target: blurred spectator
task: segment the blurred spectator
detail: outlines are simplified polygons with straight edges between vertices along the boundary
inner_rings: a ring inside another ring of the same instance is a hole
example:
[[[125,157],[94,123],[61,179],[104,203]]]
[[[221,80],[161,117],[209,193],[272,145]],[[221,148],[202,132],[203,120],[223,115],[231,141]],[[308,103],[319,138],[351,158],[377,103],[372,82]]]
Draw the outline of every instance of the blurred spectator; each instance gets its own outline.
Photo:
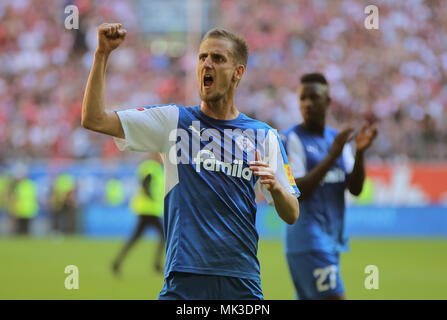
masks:
[[[105,187],[105,200],[108,206],[119,206],[123,204],[125,200],[125,195],[123,183],[118,179],[117,179],[112,178],[107,180]]]
[[[34,181],[26,177],[26,168],[19,164],[14,168],[15,178],[12,183],[9,201],[10,208],[9,211],[11,213],[14,220],[14,226],[15,234],[20,235],[28,235],[30,232],[30,225],[33,218],[37,215],[39,208],[37,197],[37,189]]]
[[[7,174],[1,174],[0,177],[0,215],[1,215],[8,212],[9,197],[10,193],[11,183],[11,177]]]
[[[65,173],[57,176],[53,183],[53,184],[50,196],[50,218],[52,222],[52,230],[58,233],[69,234],[75,234],[77,227],[77,214],[78,208],[75,196],[75,179],[70,175]]]

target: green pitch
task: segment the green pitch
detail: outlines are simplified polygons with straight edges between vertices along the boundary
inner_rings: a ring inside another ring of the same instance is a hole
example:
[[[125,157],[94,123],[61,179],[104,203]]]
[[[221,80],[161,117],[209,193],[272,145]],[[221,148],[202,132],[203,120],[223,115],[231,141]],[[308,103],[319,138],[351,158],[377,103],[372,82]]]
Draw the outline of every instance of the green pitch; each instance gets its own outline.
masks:
[[[64,239],[58,238],[0,238],[0,299],[156,299],[163,284],[162,276],[155,273],[151,267],[155,249],[155,242],[141,240],[130,254],[124,264],[121,278],[114,278],[110,270],[110,263],[122,244],[120,240],[102,240],[77,237]],[[349,299],[447,299],[447,278],[445,274],[447,267],[447,240],[362,240],[356,239],[351,241],[351,251],[342,255],[342,274],[346,289],[346,294]],[[280,242],[261,241],[259,247],[259,256],[261,264],[262,285],[265,299],[294,299],[295,295]],[[64,272],[67,265],[77,265],[79,272],[79,290],[65,290],[64,283],[67,276]],[[379,270],[379,290],[367,290],[364,286],[365,279],[368,275],[364,271],[367,265],[376,265]]]

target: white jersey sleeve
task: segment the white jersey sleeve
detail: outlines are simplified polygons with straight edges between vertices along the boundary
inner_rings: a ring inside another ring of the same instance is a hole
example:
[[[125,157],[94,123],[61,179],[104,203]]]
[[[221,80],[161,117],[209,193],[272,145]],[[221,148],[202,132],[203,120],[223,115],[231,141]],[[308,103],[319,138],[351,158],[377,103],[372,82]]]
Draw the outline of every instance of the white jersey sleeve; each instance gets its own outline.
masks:
[[[306,175],[306,160],[305,151],[302,143],[299,137],[296,133],[292,132],[287,136],[287,152],[289,157],[290,165],[294,178],[300,178]]]
[[[289,167],[286,153],[283,146],[279,136],[276,131],[270,130],[266,139],[265,144],[265,150],[264,161],[268,163],[270,167],[274,170],[276,179],[286,190],[292,194],[296,195],[298,197],[300,193],[296,185]],[[271,205],[273,205],[273,201],[272,197],[270,193],[265,186],[266,185],[261,184],[260,188],[267,202]],[[256,182],[260,185],[260,179]]]
[[[353,155],[351,146],[348,142],[344,147],[342,152],[344,165],[345,167],[346,173],[349,174],[352,172],[354,165],[355,160]]]
[[[117,111],[117,113],[124,131],[125,139],[114,138],[116,144],[120,151],[127,150],[149,152],[166,152],[168,145],[169,132],[177,127],[179,115],[179,110],[177,105],[164,105],[160,106],[155,106]]]

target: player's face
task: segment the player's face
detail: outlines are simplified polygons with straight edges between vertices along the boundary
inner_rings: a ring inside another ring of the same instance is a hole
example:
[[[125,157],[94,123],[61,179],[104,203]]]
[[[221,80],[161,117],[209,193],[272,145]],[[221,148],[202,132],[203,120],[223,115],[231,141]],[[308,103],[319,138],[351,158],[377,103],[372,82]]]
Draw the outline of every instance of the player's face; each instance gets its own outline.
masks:
[[[232,53],[233,45],[231,41],[224,39],[218,39],[208,38],[200,44],[199,59],[197,69],[197,76],[199,84],[199,92],[202,101],[208,102],[218,101],[227,95],[232,85],[236,83],[235,75],[236,71],[236,66],[233,61],[233,57]]]
[[[325,117],[330,100],[328,94],[328,86],[318,83],[306,83],[300,85],[298,89],[298,96],[300,108],[304,123],[311,125],[324,126]]]

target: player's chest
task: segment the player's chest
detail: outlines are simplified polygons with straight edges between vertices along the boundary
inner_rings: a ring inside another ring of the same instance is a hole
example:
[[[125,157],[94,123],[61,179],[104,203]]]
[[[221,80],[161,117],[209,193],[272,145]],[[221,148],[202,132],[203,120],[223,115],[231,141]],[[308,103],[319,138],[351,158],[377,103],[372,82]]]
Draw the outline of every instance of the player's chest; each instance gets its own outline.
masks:
[[[255,161],[255,150],[259,150],[263,157],[265,153],[267,133],[263,130],[243,127],[225,126],[218,126],[197,120],[191,121],[185,121],[179,125],[176,134],[176,150],[184,158],[195,159],[198,155],[216,159],[228,163],[240,162],[246,165],[251,161]]]
[[[329,138],[317,137],[309,136],[302,139],[303,146],[306,159],[306,165],[308,170],[310,170],[316,166],[325,159],[328,155],[332,145],[333,139]],[[334,168],[344,169],[343,162],[343,158],[341,155],[336,161],[333,167]]]

